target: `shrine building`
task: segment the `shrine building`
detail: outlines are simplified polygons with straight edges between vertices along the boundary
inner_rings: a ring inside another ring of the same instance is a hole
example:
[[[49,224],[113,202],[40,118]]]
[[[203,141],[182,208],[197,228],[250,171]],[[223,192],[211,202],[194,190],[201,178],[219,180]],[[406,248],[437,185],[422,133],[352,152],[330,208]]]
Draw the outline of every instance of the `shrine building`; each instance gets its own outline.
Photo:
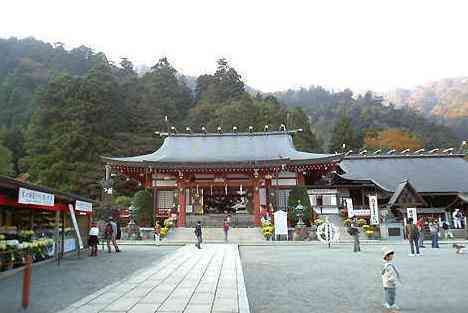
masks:
[[[138,181],[146,188],[153,189],[155,217],[161,219],[177,213],[178,226],[191,226],[200,219],[207,223],[217,217],[222,219],[228,212],[235,221],[248,221],[253,225],[259,225],[262,208],[286,209],[289,190],[296,185],[311,185],[335,169],[342,156],[335,154],[320,154],[297,151],[294,146],[292,137],[301,130],[287,130],[258,132],[238,133],[234,127],[232,133],[224,133],[218,128],[218,133],[178,133],[174,132],[159,134],[165,137],[163,144],[158,150],[151,154],[129,157],[102,157],[113,172]]]

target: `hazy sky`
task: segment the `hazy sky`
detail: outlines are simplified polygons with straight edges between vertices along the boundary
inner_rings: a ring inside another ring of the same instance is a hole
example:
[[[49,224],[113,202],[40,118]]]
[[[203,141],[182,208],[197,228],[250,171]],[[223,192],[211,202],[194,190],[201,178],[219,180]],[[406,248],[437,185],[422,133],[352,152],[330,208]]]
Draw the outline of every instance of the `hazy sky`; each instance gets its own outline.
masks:
[[[75,1],[29,0],[3,0],[0,9],[0,37],[21,37],[32,36],[48,42],[62,41],[69,49],[83,44],[104,53],[115,62],[122,57],[128,57],[136,64],[153,64],[160,56],[167,56],[176,68],[185,74],[194,75],[214,71],[216,59],[224,55],[242,75],[250,86],[266,91],[318,84],[337,89],[350,88],[357,90],[370,89],[382,91],[398,87],[409,87],[432,80],[448,77],[468,75],[468,1],[365,0],[251,1],[233,0],[229,1],[129,0],[125,1],[85,0]]]

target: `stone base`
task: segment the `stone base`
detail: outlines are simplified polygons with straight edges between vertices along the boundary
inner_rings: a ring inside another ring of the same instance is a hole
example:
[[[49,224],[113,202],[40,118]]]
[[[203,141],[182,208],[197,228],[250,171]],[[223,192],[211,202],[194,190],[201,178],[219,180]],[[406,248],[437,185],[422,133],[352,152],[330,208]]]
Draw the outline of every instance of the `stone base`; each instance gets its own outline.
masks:
[[[304,241],[307,235],[306,228],[303,226],[296,226],[295,229],[293,239],[295,241]]]

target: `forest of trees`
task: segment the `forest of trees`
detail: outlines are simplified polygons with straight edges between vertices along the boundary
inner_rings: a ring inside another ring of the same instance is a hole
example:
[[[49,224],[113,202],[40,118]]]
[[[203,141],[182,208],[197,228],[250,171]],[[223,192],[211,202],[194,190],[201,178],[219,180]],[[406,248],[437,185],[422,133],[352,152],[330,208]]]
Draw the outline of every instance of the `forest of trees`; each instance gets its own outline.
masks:
[[[277,130],[282,122],[289,128],[301,128],[305,131],[294,138],[295,146],[302,151],[327,152],[338,152],[343,143],[356,150],[363,148],[367,142],[384,142],[376,139],[389,138],[384,129],[400,130],[410,138],[418,138],[424,146],[448,146],[456,144],[456,138],[448,128],[437,125],[411,111],[382,105],[381,99],[369,93],[355,98],[350,90],[336,93],[318,87],[269,95],[263,94],[251,95],[237,71],[224,59],[218,60],[216,72],[199,76],[194,84],[188,84],[182,73],[178,73],[166,58],[159,59],[148,72],[141,75],[136,72],[131,60],[123,58],[118,65],[108,61],[105,55],[86,47],[81,47],[67,51],[61,43],[50,44],[30,38],[20,40],[13,38],[5,40],[0,38],[0,175],[23,176],[32,181],[65,191],[76,192],[95,198],[99,197],[103,168],[100,155],[123,156],[154,152],[163,141],[153,132],[166,129],[165,116],[179,129],[189,126],[196,132],[203,125],[211,132],[220,126],[227,130],[235,126],[245,132],[251,124],[259,132],[266,124]],[[118,181],[120,193],[129,195],[136,189]]]
[[[301,107],[308,116],[314,132],[318,135],[325,144],[324,149],[328,151],[336,151],[342,143],[346,143],[349,148],[366,148],[365,141],[366,134],[391,128],[401,130],[422,140],[421,144],[427,148],[440,147],[458,147],[461,141],[449,127],[439,124],[406,107],[397,108],[393,105],[383,105],[384,99],[369,91],[363,95],[355,96],[351,90],[347,89],[340,92],[327,91],[321,87],[310,87],[309,89],[289,90],[285,92],[278,92],[273,94],[279,101],[290,107]],[[347,142],[336,142],[343,136],[338,134],[340,130],[348,138]],[[353,138],[350,143],[349,138]]]

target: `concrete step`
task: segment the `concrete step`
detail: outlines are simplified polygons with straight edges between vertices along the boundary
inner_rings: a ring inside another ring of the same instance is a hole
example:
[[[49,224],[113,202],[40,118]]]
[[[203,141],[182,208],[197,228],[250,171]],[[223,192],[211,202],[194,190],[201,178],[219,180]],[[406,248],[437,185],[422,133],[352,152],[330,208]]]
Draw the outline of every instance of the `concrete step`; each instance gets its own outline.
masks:
[[[226,218],[226,214],[207,214],[203,215],[187,215],[186,222],[186,227],[194,227],[199,220],[203,226],[208,227],[222,227],[224,223],[224,219]],[[254,216],[250,214],[232,214],[230,218],[230,225],[233,227],[255,227],[254,220]]]
[[[266,241],[261,232],[260,228],[232,228],[231,226],[228,237],[229,242],[239,242],[246,241],[250,242],[261,241]],[[179,227],[174,232],[170,232],[166,240],[164,241],[175,242],[188,242],[195,241],[194,228],[188,228]],[[203,240],[207,242],[220,242],[224,241],[224,232],[223,228],[219,227],[207,227],[202,229],[203,236]]]

